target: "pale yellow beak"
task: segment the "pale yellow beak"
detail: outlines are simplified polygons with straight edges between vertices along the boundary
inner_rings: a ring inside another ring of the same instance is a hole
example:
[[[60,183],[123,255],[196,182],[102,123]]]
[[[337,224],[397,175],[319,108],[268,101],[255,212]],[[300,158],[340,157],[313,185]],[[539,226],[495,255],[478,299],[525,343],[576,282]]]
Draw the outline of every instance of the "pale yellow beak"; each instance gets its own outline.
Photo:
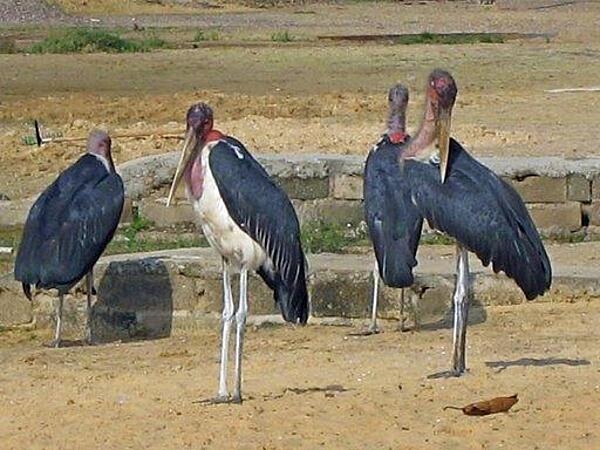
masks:
[[[440,172],[441,182],[444,183],[447,175],[449,155],[451,120],[451,111],[444,109],[440,111],[438,119],[438,143],[440,162]]]
[[[185,169],[192,158],[194,154],[194,150],[196,146],[197,142],[196,134],[192,128],[189,128],[186,133],[179,162],[175,172],[167,201],[167,207],[170,205],[177,189],[183,177]]]

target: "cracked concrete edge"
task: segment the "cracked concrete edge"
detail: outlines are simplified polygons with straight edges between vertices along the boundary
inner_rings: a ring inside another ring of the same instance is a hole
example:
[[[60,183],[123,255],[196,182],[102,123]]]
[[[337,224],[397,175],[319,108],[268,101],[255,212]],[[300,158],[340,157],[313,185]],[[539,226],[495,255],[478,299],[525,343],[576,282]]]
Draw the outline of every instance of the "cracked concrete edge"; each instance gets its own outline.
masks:
[[[270,174],[276,177],[320,178],[335,174],[362,175],[365,156],[328,155],[322,154],[265,154],[256,156]],[[600,175],[600,158],[571,159],[550,156],[552,157],[479,157],[479,161],[501,176],[515,178],[531,176],[544,176],[554,178],[561,178],[570,175],[581,175],[590,180]],[[135,200],[147,195],[150,190],[170,183],[179,157],[178,151],[164,154],[149,156],[133,160],[120,165],[119,170],[127,187],[127,195]]]
[[[132,333],[150,337],[168,335],[172,329],[212,326],[219,321],[222,306],[219,258],[210,254],[210,249],[197,249],[192,256],[189,250],[154,252],[147,254],[109,256],[101,259],[95,271],[98,300],[94,304],[99,340],[124,339]],[[311,323],[349,326],[359,321],[364,323],[370,312],[371,268],[361,257],[332,255],[311,255],[308,281],[311,298]],[[417,272],[415,284],[405,291],[407,311],[404,317],[399,315],[400,289],[382,288],[379,311],[381,319],[404,320],[407,316],[415,322],[449,322],[454,276],[450,263],[447,269],[435,267],[429,273]],[[14,326],[33,322],[39,328],[49,328],[53,325],[55,293],[50,292],[39,293],[31,304],[22,294],[20,284],[8,274],[0,278],[0,326]],[[527,301],[513,281],[482,268],[473,273],[474,310],[480,311],[476,320],[485,320],[486,306],[515,305]],[[555,276],[551,291],[535,301],[548,302],[590,301],[600,296],[600,277],[590,273],[568,273]],[[250,288],[252,321],[281,322],[270,291],[257,277],[251,276]],[[65,301],[66,329],[82,331],[85,318],[85,294],[81,288],[75,288]]]

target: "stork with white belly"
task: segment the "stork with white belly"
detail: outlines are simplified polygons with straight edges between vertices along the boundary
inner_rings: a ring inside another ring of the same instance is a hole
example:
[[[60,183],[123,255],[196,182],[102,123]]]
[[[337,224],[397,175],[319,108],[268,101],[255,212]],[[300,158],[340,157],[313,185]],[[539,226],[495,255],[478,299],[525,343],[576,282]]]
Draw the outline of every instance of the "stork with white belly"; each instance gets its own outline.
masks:
[[[189,107],[186,118],[186,133],[182,151],[168,198],[169,205],[181,180],[185,180],[186,193],[199,217],[203,232],[212,247],[218,251],[222,258],[223,287],[222,342],[218,396],[213,401],[219,403],[226,402],[241,403],[242,357],[244,331],[248,308],[247,299],[247,271],[255,270],[274,292],[274,298],[285,320],[294,323],[306,324],[309,311],[309,303],[305,275],[305,258],[301,245],[298,219],[289,198],[238,140],[213,129],[213,111],[207,104],[199,103]],[[229,340],[234,316],[234,307],[230,278],[231,270],[240,272],[239,303],[236,313],[235,382],[233,396],[229,395],[227,387],[227,371]]]

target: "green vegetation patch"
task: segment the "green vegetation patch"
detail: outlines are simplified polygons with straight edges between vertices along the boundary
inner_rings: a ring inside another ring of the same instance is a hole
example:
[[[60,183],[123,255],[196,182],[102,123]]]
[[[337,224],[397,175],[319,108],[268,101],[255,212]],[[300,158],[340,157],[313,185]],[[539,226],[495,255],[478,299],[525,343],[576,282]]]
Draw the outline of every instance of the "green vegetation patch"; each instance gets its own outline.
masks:
[[[218,31],[214,30],[198,30],[195,34],[193,40],[194,42],[211,41],[218,41],[220,38]]]
[[[97,52],[120,53],[146,52],[154,49],[166,47],[166,42],[158,37],[154,36],[140,40],[125,39],[115,33],[100,29],[88,28],[72,28],[53,33],[42,41],[30,47],[27,52],[34,53],[93,53]]]
[[[441,44],[456,45],[465,44],[488,43],[504,43],[504,37],[498,33],[441,33],[441,34],[426,32],[416,34],[408,34],[394,38],[396,43],[405,45],[420,44]]]
[[[339,253],[345,248],[349,246],[364,245],[369,245],[367,238],[366,227],[348,228],[339,224],[320,221],[314,221],[303,225],[301,231],[301,237],[303,248],[307,253],[320,253],[324,252]]]
[[[295,40],[294,36],[290,34],[287,30],[283,30],[285,31],[280,31],[274,32],[271,36],[271,40],[274,42],[291,42]]]
[[[208,243],[204,237],[198,235],[194,237],[175,235],[168,233],[158,237],[150,237],[145,231],[151,230],[155,224],[152,221],[140,215],[136,209],[132,223],[118,232],[106,248],[104,254],[108,255],[113,254],[145,252],[180,248],[201,247],[207,247]]]

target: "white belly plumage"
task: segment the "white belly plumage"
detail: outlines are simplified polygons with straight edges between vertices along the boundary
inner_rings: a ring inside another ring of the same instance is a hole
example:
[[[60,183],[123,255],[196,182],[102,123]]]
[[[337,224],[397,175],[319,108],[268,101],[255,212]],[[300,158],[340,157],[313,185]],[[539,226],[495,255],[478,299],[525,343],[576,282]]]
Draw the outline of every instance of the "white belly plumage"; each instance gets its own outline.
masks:
[[[208,164],[208,158],[212,145],[208,144],[201,152],[201,161],[204,172],[203,193],[199,200],[193,200],[194,208],[198,214],[204,234],[211,246],[217,250],[234,268],[241,269],[255,270],[267,260],[268,256],[261,246],[239,227],[230,216],[220,194],[212,173]]]

